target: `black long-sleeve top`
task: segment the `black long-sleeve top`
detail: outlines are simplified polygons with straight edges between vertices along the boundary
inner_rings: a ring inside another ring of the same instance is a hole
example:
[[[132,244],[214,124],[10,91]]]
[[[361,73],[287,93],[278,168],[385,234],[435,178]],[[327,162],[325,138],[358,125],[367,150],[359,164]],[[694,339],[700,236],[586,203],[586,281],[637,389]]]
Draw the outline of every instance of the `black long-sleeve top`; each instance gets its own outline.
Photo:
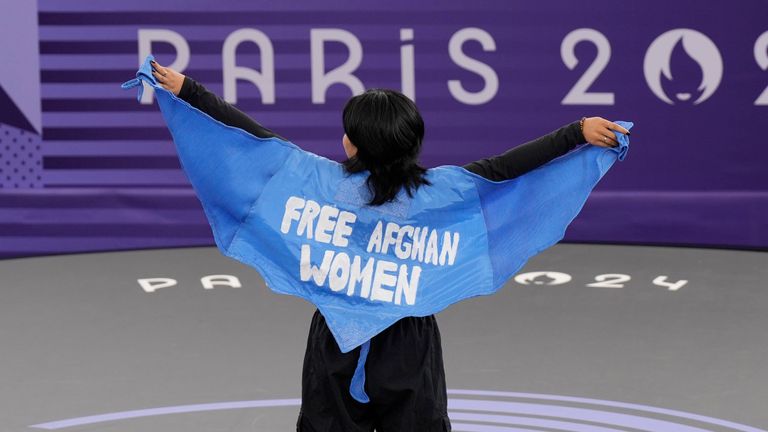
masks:
[[[536,139],[512,148],[501,154],[471,162],[462,167],[492,181],[499,181],[514,178],[526,173],[572,150],[579,144],[586,142],[580,129],[578,120],[573,122]],[[178,97],[225,124],[243,129],[258,137],[264,138],[273,137],[284,138],[263,126],[235,107],[208,90],[204,86],[188,76],[185,77]]]

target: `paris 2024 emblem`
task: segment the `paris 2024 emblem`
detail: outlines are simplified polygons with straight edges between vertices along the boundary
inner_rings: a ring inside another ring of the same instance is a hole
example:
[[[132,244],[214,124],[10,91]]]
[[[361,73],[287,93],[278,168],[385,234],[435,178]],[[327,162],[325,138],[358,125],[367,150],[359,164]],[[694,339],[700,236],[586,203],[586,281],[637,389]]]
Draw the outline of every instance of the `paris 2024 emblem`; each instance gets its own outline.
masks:
[[[673,105],[679,102],[686,102],[691,101],[695,106],[708,99],[717,90],[723,75],[723,60],[717,47],[711,39],[702,33],[695,30],[682,28],[668,31],[662,34],[654,40],[647,50],[644,61],[644,73],[648,86],[657,97],[668,104]],[[701,80],[696,88],[680,89],[680,79],[675,80],[677,73],[673,76],[673,70],[677,70],[677,65],[688,63],[690,65],[690,59],[697,64],[701,74]]]

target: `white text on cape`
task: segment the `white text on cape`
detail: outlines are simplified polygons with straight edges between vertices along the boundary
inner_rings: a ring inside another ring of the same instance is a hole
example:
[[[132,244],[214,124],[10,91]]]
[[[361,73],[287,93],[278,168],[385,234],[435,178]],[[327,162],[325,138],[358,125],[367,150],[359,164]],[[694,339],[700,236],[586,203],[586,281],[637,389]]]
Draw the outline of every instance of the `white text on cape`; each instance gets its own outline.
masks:
[[[457,256],[459,240],[459,232],[443,231],[441,236],[436,229],[387,222],[379,220],[368,239],[366,250],[367,254],[387,255],[388,260],[358,255],[351,256],[345,252],[333,249],[325,249],[319,266],[312,264],[311,248],[309,244],[301,245],[299,276],[302,282],[312,281],[319,287],[328,286],[331,291],[350,296],[357,295],[370,300],[409,305],[415,305],[422,268],[420,265],[406,263],[401,261],[412,261],[433,265],[453,265]],[[280,229],[284,235],[292,231],[297,236],[343,248],[350,246],[348,236],[352,233],[357,214],[329,205],[322,205],[310,199],[291,196],[286,201]]]

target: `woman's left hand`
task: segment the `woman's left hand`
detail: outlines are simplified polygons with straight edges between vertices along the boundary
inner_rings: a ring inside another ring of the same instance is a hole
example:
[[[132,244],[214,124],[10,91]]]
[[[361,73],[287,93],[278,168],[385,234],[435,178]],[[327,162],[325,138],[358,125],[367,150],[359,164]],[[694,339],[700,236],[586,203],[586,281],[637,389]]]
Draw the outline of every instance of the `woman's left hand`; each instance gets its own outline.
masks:
[[[153,69],[153,75],[160,85],[164,88],[170,91],[175,95],[178,96],[184,81],[185,75],[182,74],[170,68],[160,66],[156,61],[151,61]]]
[[[583,134],[587,142],[594,145],[602,147],[614,147],[619,146],[613,131],[628,135],[629,131],[617,124],[600,117],[591,117],[585,119],[583,123]]]

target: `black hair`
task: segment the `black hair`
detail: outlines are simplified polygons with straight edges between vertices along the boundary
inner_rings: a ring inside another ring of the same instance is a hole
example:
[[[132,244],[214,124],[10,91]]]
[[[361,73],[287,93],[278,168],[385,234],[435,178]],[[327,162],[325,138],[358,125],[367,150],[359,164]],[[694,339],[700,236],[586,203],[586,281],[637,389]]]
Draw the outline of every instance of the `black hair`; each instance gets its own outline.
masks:
[[[394,200],[401,187],[405,187],[409,197],[421,185],[432,185],[425,177],[427,169],[417,163],[424,135],[424,122],[414,102],[400,92],[387,89],[371,89],[350,99],[343,110],[343,127],[348,138],[357,149],[356,154],[341,163],[349,174],[368,170],[370,174],[365,182],[373,195],[368,205],[379,205]]]

